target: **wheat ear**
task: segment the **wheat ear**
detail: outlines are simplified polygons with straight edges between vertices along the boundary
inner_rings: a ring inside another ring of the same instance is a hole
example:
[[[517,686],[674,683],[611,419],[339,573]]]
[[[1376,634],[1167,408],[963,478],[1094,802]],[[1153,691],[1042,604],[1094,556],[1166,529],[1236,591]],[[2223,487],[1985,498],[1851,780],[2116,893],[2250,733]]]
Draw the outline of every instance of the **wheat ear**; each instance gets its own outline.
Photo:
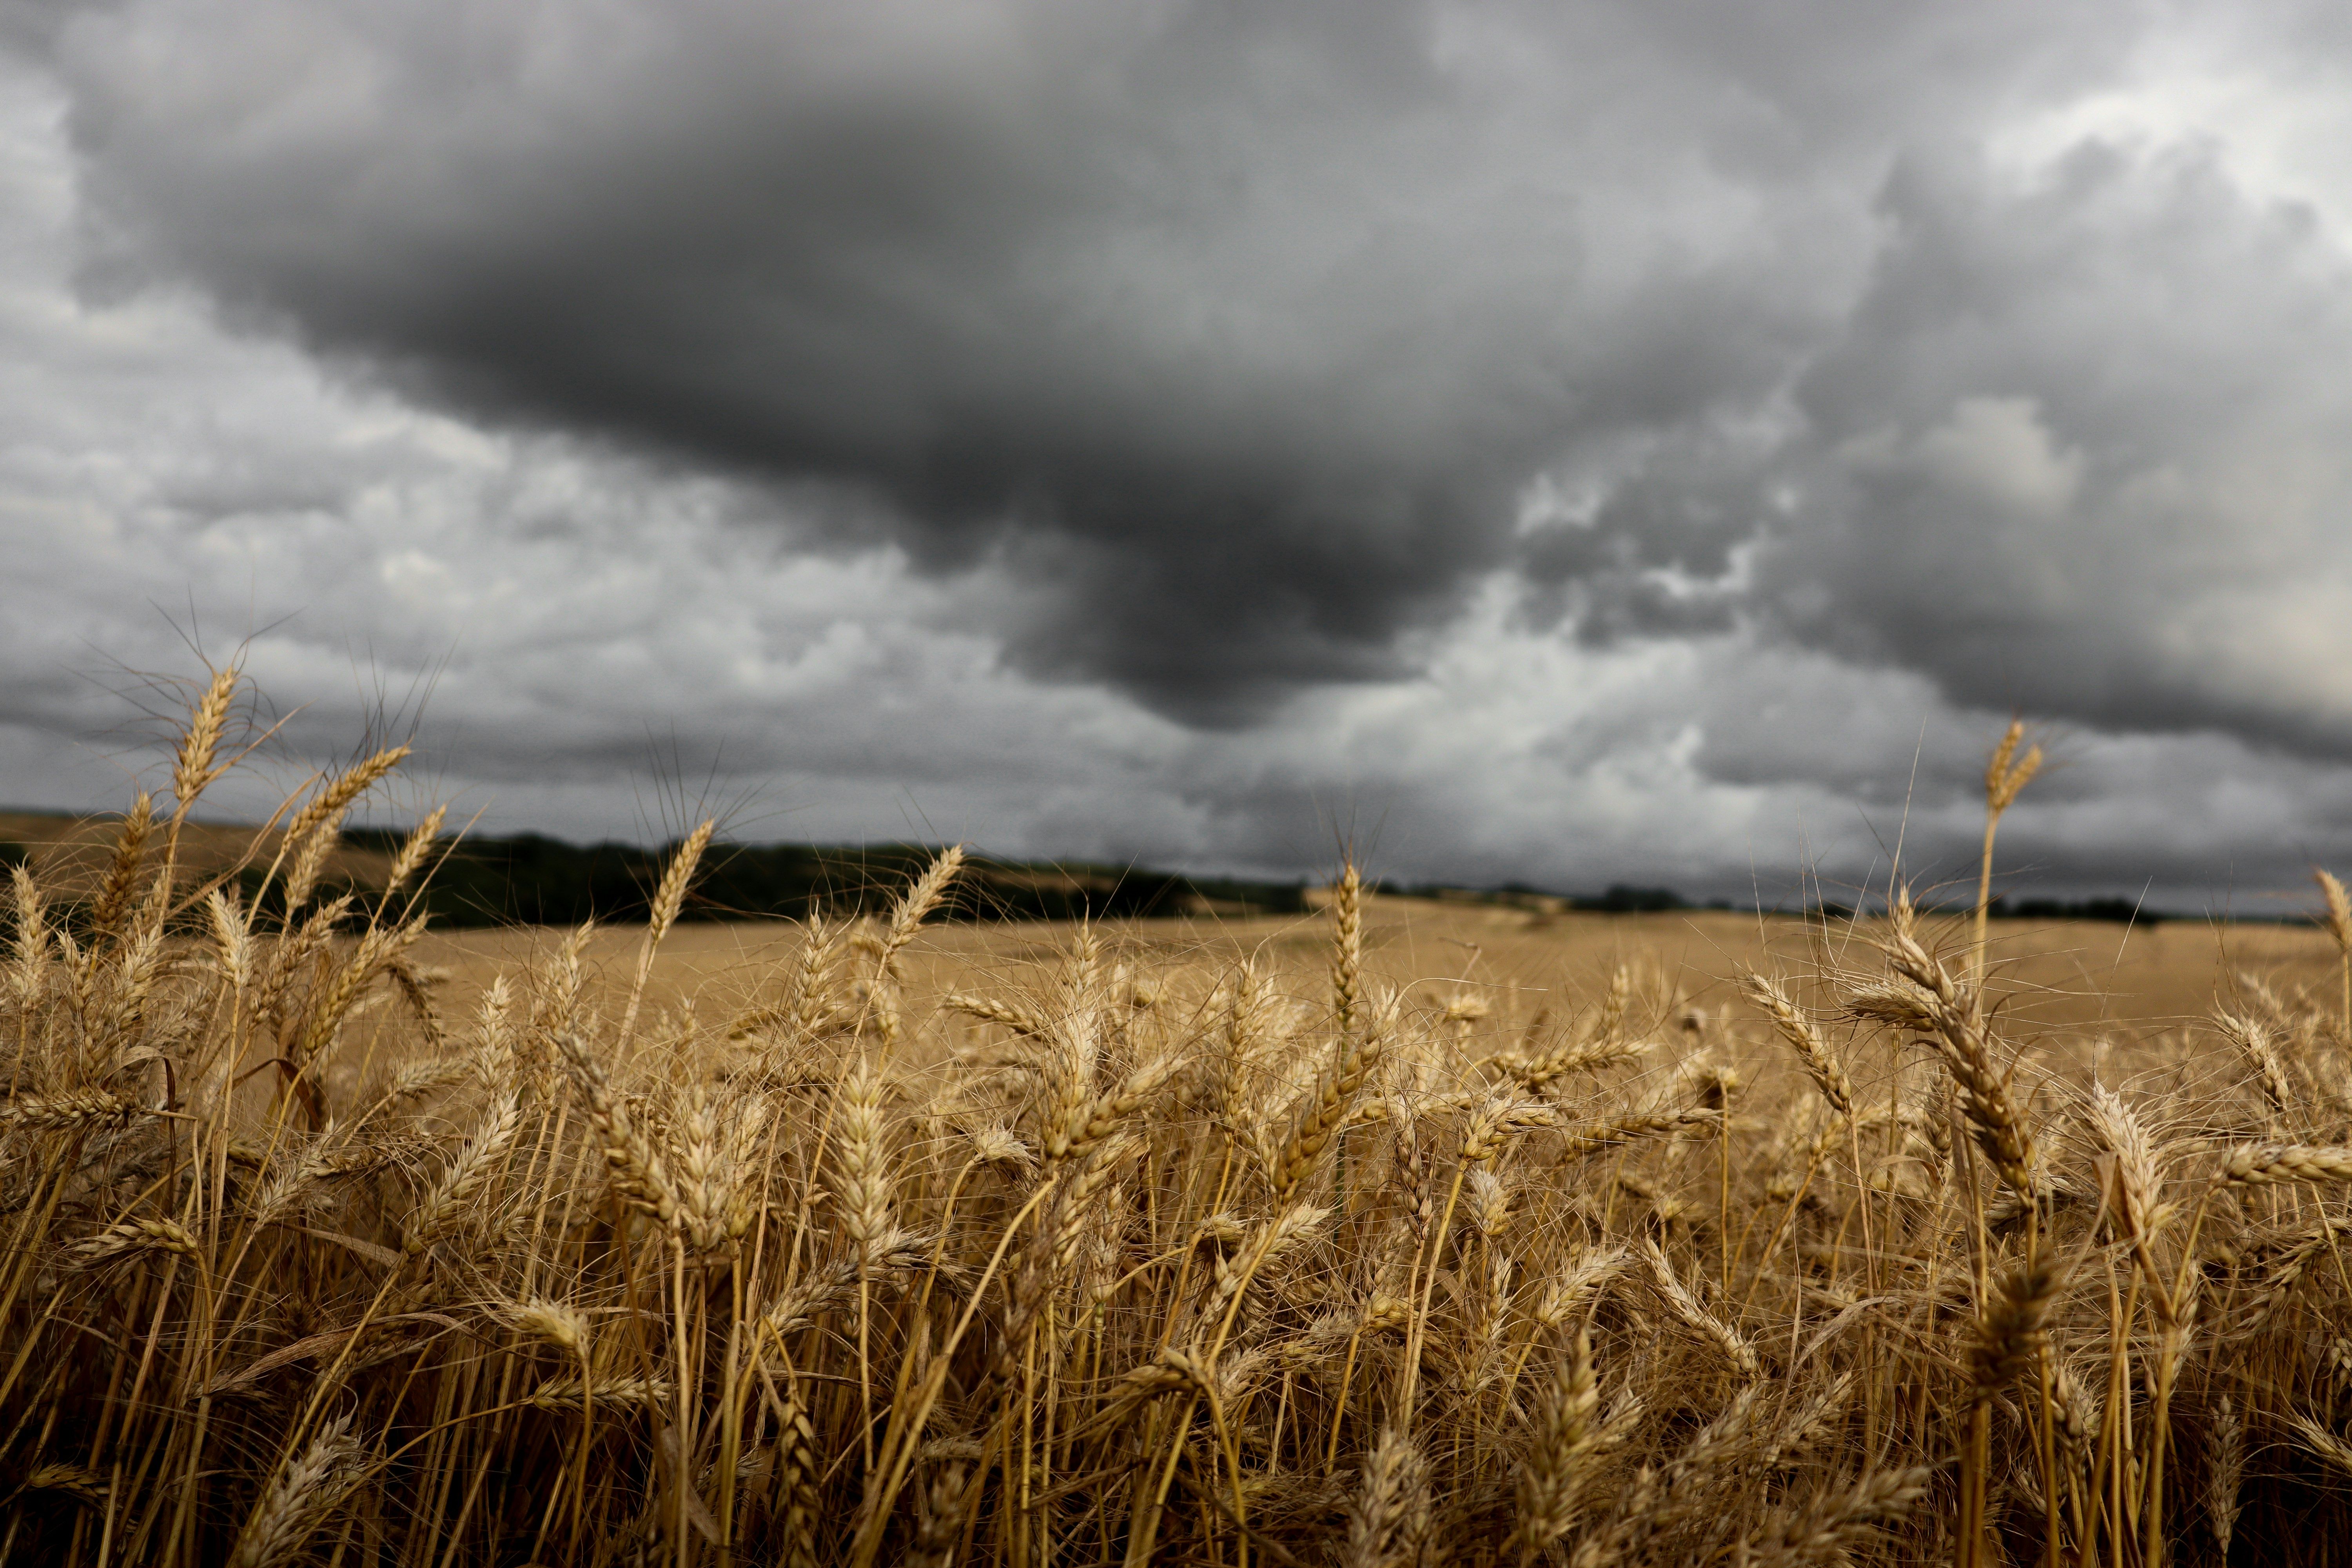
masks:
[[[966,850],[960,845],[946,847],[906,890],[894,909],[883,939],[879,967],[887,973],[900,952],[911,942],[926,920],[939,909],[967,858]]]
[[[2042,1256],[2010,1271],[1979,1317],[1970,1354],[1972,1397],[1979,1404],[1990,1402],[2034,1364],[2043,1343],[2043,1324],[2059,1282],[2055,1256],[2046,1251]]]
[[[388,900],[400,891],[423,866],[426,858],[437,842],[446,816],[446,806],[436,807],[411,833],[396,853],[387,875],[381,897]]]
[[[174,801],[173,827],[183,824],[201,794],[227,769],[216,758],[240,674],[233,666],[215,671],[203,696],[195,703],[175,754],[173,781]]]
[[[1864,1545],[1879,1528],[1906,1517],[1927,1491],[1936,1469],[1932,1466],[1876,1471],[1848,1488],[1823,1490],[1801,1510],[1777,1518],[1742,1559],[1759,1568],[1799,1568],[1804,1564],[1846,1562],[1853,1549]]]
[[[167,1251],[193,1260],[201,1258],[201,1250],[194,1236],[175,1219],[142,1217],[122,1220],[74,1247],[75,1260],[85,1266],[95,1266],[115,1258],[150,1251]]]
[[[229,1562],[231,1568],[276,1568],[297,1553],[358,1474],[361,1450],[350,1433],[351,1417],[345,1415],[325,1424],[299,1458],[279,1471],[257,1504]]]
[[[1918,942],[1907,892],[1899,889],[1890,914],[1890,930],[1884,945],[1898,974],[1917,987],[1917,1001],[1933,1026],[1932,1038],[1947,1069],[1961,1092],[1962,1109],[1977,1142],[2001,1177],[2022,1200],[2035,1201],[2033,1139],[2010,1095],[2009,1077],[1996,1064],[1991,1036],[1983,1019],[1976,990],[1958,984],[1943,963]]]
[[[153,824],[152,797],[142,790],[136,796],[119,830],[108,868],[91,909],[91,943],[99,946],[118,937],[127,915]]]
[[[380,750],[344,773],[327,778],[286,826],[270,874],[274,875],[289,853],[294,857],[285,882],[286,914],[289,923],[297,910],[309,900],[327,855],[336,843],[336,826],[356,799],[405,760],[411,751],[407,745]]]
[[[1744,1377],[1754,1379],[1761,1375],[1761,1364],[1756,1350],[1734,1327],[1709,1312],[1675,1272],[1668,1259],[1654,1242],[1643,1241],[1640,1253],[1661,1300],[1675,1317],[1716,1347]]]
[[[2315,879],[2321,889],[2326,908],[2324,925],[2338,947],[2340,988],[2339,1039],[2352,1047],[2352,895],[2347,895],[2346,885],[2330,871],[2315,868]]]
[[[121,1126],[159,1114],[135,1098],[101,1090],[52,1095],[19,1095],[0,1104],[0,1126],[11,1125],[39,1131],[90,1130],[108,1125]]]
[[[892,1229],[893,1189],[887,1165],[882,1079],[868,1063],[859,1062],[840,1087],[835,1184],[842,1225],[864,1265],[875,1245]]]
[[[585,1102],[616,1186],[627,1201],[653,1216],[667,1228],[676,1229],[681,1222],[682,1207],[677,1192],[658,1152],[634,1126],[612,1089],[608,1075],[593,1049],[575,1032],[558,1035],[556,1044]]]
[[[512,1145],[520,1122],[520,1100],[509,1093],[494,1102],[465,1145],[458,1152],[410,1227],[403,1251],[412,1258],[462,1223],[467,1210],[482,1194]]]
[[[1842,1119],[1853,1116],[1855,1098],[1852,1080],[1807,1014],[1801,1010],[1781,986],[1759,973],[1750,972],[1743,979],[1743,987],[1752,1001],[1769,1016],[1776,1029],[1797,1054],[1801,1066],[1832,1111]]]
[[[1527,1092],[1542,1092],[1559,1079],[1579,1074],[1598,1071],[1637,1059],[1654,1049],[1648,1042],[1630,1042],[1603,1038],[1568,1044],[1542,1055],[1531,1057],[1517,1052],[1505,1053],[1489,1059]]]
[[[1375,1033],[1341,1035],[1332,1059],[1307,1094],[1270,1172],[1277,1205],[1289,1202],[1316,1168],[1381,1053],[1380,1037]]]
[[[1393,1426],[1384,1428],[1365,1460],[1361,1480],[1349,1510],[1349,1535],[1341,1559],[1344,1568],[1410,1568],[1419,1561],[1429,1515],[1428,1463],[1408,1435]]]
[[[1995,837],[2001,816],[2042,765],[2042,752],[2037,743],[2020,759],[2015,754],[2025,732],[2022,719],[2013,719],[1990,758],[1985,775],[1986,818],[1981,854],[1979,885],[1974,914],[1972,975],[1980,983],[1984,973]]]
[[[2218,1403],[2212,1429],[2206,1496],[2209,1516],[2218,1547],[2226,1561],[2242,1505],[2241,1489],[2244,1461],[2244,1426],[2230,1397],[2224,1394]]]
[[[2224,1035],[2237,1047],[2253,1069],[2257,1082],[2273,1114],[2284,1117],[2292,1113],[2294,1098],[2284,1067],[2269,1029],[2255,1018],[2224,1010],[2215,1013],[2215,1021]]]
[[[2294,1145],[2240,1146],[2225,1155],[2220,1180],[2226,1185],[2262,1185],[2294,1181],[2334,1183],[2352,1181],[2352,1147]]]
[[[624,1048],[632,1037],[656,951],[677,919],[695,871],[712,837],[716,822],[706,819],[688,836],[668,861],[652,900],[646,930],[617,1038]]]
[[[1589,1459],[1598,1442],[1599,1395],[1587,1330],[1578,1329],[1551,1384],[1546,1388],[1536,1407],[1516,1489],[1517,1512],[1517,1541],[1520,1563],[1525,1566],[1560,1540],[1574,1524],[1589,1473]]]
[[[1333,890],[1333,954],[1331,978],[1334,1014],[1339,1030],[1345,1035],[1357,1027],[1360,984],[1362,917],[1360,874],[1351,860],[1345,865]]]

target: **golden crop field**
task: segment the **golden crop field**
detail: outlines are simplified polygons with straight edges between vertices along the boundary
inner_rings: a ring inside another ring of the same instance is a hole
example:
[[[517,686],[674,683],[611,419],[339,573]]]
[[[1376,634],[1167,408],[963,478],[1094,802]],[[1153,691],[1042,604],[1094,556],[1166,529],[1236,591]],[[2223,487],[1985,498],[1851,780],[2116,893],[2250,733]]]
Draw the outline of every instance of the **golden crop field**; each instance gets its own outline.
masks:
[[[1738,977],[1758,966],[1801,977],[1849,962],[1880,934],[1884,924],[1696,910],[1654,914],[1529,914],[1515,909],[1366,896],[1361,959],[1367,975],[1423,999],[1471,993],[1490,1009],[1478,1032],[1491,1034],[1545,1009],[1591,1005],[1621,964],[1644,971],[1680,1004],[1716,1016],[1739,1016]],[[2216,1000],[2253,973],[2293,986],[2333,984],[2337,950],[2313,926],[2174,921],[2138,928],[2093,921],[1992,923],[1990,994],[2004,1015],[2036,1028],[2137,1040],[2209,1021]],[[1129,965],[1157,969],[1236,965],[1246,956],[1306,985],[1328,964],[1329,917],[1235,921],[1161,920],[1097,926],[1096,941]],[[663,942],[646,987],[649,1005],[672,1006],[693,995],[698,1007],[753,1005],[803,936],[796,922],[678,924]],[[988,982],[1029,985],[1066,950],[1077,929],[1066,923],[932,926],[901,959],[912,997]],[[525,967],[556,938],[544,928],[425,932],[414,953],[455,998],[473,998],[495,975]],[[604,976],[634,966],[642,931],[627,926],[592,932],[582,956],[586,969]]]
[[[642,928],[434,933],[399,913],[437,848],[432,821],[391,862],[372,919],[317,892],[344,816],[398,756],[316,782],[262,854],[270,895],[246,904],[180,838],[218,758],[226,677],[195,710],[163,805],[134,811],[72,899],[15,872],[0,1145],[0,1560],[69,1563],[1273,1564],[2337,1562],[2352,1536],[2352,1280],[2341,1258],[2352,1160],[2345,907],[2317,926],[1991,924],[1980,966],[1969,921],[1895,908],[1860,923],[1695,913],[1615,918],[1366,896],[1350,870],[1308,919],[1027,927],[931,924],[958,866],[949,852],[882,918],[837,924],[677,925],[707,836],[680,849]]]

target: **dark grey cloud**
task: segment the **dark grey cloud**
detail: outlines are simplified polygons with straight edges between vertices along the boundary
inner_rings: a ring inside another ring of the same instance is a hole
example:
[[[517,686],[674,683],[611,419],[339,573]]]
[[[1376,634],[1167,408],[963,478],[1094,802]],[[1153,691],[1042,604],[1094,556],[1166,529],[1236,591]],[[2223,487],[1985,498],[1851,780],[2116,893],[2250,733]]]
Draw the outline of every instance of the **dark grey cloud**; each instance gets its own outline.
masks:
[[[1302,683],[1397,674],[1396,635],[1458,610],[1465,584],[1515,556],[1513,497],[1550,460],[1595,438],[1679,430],[1766,401],[1838,311],[1870,235],[1847,187],[1880,156],[1895,98],[1868,102],[1767,37],[1742,44],[1696,12],[1601,5],[1470,7],[1389,0],[1381,4],[772,7],[708,3],[487,14],[425,5],[109,6],[66,26],[54,47],[83,165],[92,286],[192,278],[232,312],[445,407],[586,434],[749,475],[842,485],[884,503],[838,510],[861,541],[884,531],[935,571],[1004,555],[1054,588],[1010,634],[1013,655],[1040,670],[1104,679],[1196,721],[1248,716]],[[1861,8],[1822,12],[1874,59],[1918,49]],[[2008,35],[1990,12],[1963,54]]]
[[[2339,673],[2352,604],[2351,390],[2339,371],[2352,349],[2352,256],[2311,205],[2256,198],[2235,183],[2211,147],[2139,151],[2092,142],[2023,180],[2004,179],[1970,155],[1906,161],[1881,197],[1891,237],[1848,330],[1801,383],[1815,498],[1779,575],[1817,603],[1791,619],[1826,646],[1929,672],[1954,700],[1990,707],[2021,704],[2118,731],[2215,729],[2294,750],[2352,754],[2352,689]]]
[[[2343,251],[2314,211],[2244,190],[2200,126],[2161,125],[2132,144],[2050,127],[2080,103],[2167,94],[2163,51],[2189,35],[2166,7],[1804,5],[1764,19],[1716,5],[1217,4],[761,6],[719,0],[517,12],[260,0],[226,11],[124,4],[74,16],[47,46],[81,162],[84,278],[97,289],[191,279],[237,321],[288,333],[350,372],[473,418],[551,430],[837,499],[793,510],[803,539],[857,549],[886,539],[935,574],[992,564],[1029,581],[995,629],[1031,672],[1107,681],[1193,723],[1250,721],[1306,684],[1396,679],[1486,573],[1517,573],[1535,622],[1568,621],[1591,643],[1774,625],[1853,657],[1927,671],[1951,698],[2131,728],[2224,727],[2290,746],[2339,748],[2352,732],[2345,694],[2280,684],[2224,645],[2230,582],[2265,587],[2299,526],[2352,497],[2352,480],[2314,471],[2296,495],[2262,493],[2283,467],[2328,468],[2349,310]],[[2258,24],[2193,40],[2331,88]],[[1527,524],[1529,486],[1583,473],[1583,513]],[[2341,598],[2347,562],[2321,539],[2322,580]]]
[[[2137,890],[2182,908],[2233,889],[2292,888],[2309,858],[2352,860],[2352,475],[2341,367],[2352,347],[2348,56],[2315,12],[2103,5],[1212,4],[749,5],[702,0],[555,7],[122,1],[1,13],[0,350],[0,797],[83,805],[142,763],[113,673],[186,666],[168,614],[234,643],[285,709],[289,771],[349,743],[380,706],[425,703],[428,780],[499,826],[633,832],[657,795],[656,754],[788,810],[760,830],[837,838],[963,833],[1003,850],[1292,872],[1363,826],[1390,875],[1589,887],[1625,879],[1720,894],[1883,874],[1889,847],[1938,877],[1972,854],[1981,752],[2013,707],[2054,721],[2060,759],[2003,830],[2014,864],[2049,891]]]

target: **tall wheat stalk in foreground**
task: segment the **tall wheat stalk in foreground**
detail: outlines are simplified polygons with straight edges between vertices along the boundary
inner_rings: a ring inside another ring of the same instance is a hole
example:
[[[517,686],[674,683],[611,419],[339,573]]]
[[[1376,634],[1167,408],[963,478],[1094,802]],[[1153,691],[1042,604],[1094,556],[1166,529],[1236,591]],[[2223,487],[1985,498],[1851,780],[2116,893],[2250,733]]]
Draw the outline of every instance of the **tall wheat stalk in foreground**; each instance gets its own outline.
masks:
[[[1980,983],[1984,975],[1996,834],[2001,816],[2042,768],[2043,758],[2040,744],[2032,745],[2021,758],[2016,752],[2025,735],[2022,718],[2013,719],[1989,759],[1984,779],[1986,815],[1980,858],[1979,883],[1975,905],[1970,972]]]
[[[110,861],[78,896],[16,867],[0,1015],[11,1064],[0,1130],[0,1561],[68,1564],[984,1563],[1571,1564],[2338,1561],[2352,1532],[2352,1286],[2345,1273],[2344,1043],[2294,990],[2261,982],[2225,1034],[2108,1050],[2118,1082],[2092,1081],[2074,1041],[2007,1029],[1960,943],[1899,899],[1867,961],[1746,982],[1756,1015],[1712,1021],[1697,1062],[1667,1045],[1690,999],[1635,964],[1536,1016],[1382,984],[1363,959],[1380,907],[1348,872],[1330,930],[1244,958],[1080,926],[1022,983],[930,995],[905,965],[959,871],[950,850],[877,917],[815,920],[773,971],[688,1008],[655,983],[709,835],[688,835],[654,895],[654,919],[608,987],[587,931],[559,934],[461,1005],[414,957],[437,818],[401,848],[391,893],[362,903],[321,884],[339,822],[401,759],[382,752],[289,803],[265,900],[184,869],[171,830],[214,777],[236,682],[209,683],[179,757],[171,811],[134,801]]]
[[[2352,899],[2340,879],[2325,868],[2315,868],[2314,876],[2324,898],[2324,925],[2338,950],[2340,995],[2338,1020],[2338,1039],[2352,1044]]]

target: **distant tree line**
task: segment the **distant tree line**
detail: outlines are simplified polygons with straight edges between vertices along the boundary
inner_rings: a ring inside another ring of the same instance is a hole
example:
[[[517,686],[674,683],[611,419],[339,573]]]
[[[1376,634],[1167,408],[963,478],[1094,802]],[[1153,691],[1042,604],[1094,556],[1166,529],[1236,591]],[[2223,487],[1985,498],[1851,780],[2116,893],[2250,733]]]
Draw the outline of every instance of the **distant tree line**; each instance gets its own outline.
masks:
[[[650,849],[610,841],[582,847],[537,834],[459,840],[433,873],[423,897],[435,924],[443,927],[630,921],[642,919],[673,845]],[[975,856],[968,863],[940,918],[965,921],[1137,919],[1201,913],[1296,913],[1305,910],[1304,890],[1297,885],[1180,876],[1141,868],[1012,861]],[[848,847],[774,844],[715,846],[705,857],[681,919],[712,921],[776,918],[804,919],[814,909],[843,916],[885,909],[939,850],[920,844]],[[400,832],[362,829],[347,835],[356,847],[386,850],[398,846]]]
[[[1993,917],[2041,921],[2087,921],[2154,926],[2169,917],[2143,908],[2137,900],[2115,897],[2098,897],[2073,901],[2044,898],[2023,899],[2012,903],[2005,899],[1995,899],[1988,909]]]
[[[439,928],[641,920],[673,845],[652,849],[611,841],[582,846],[527,832],[504,837],[469,837],[454,843],[425,889],[424,906]],[[1182,875],[1097,864],[1028,862],[974,856],[941,918],[968,921],[1138,919],[1187,915],[1295,915],[1310,909],[1304,884]],[[712,921],[804,917],[814,909],[851,915],[886,908],[938,848],[917,844],[847,847],[784,843],[717,846],[707,855],[683,919]],[[1596,894],[1559,894],[1517,882],[1486,890],[1390,882],[1375,889],[1397,895],[1620,914],[1733,908],[1729,900],[1694,901],[1669,888],[1617,883]],[[1990,908],[1996,919],[2158,924],[2166,916],[2122,897],[1996,899]],[[405,836],[401,829],[347,830],[344,840],[354,847],[390,854]],[[259,868],[247,868],[238,878],[243,897],[271,904]],[[0,840],[0,877],[34,855],[26,845]],[[1853,906],[1825,901],[1806,911],[1821,918],[1850,919]],[[338,886],[365,906],[370,891],[365,887]]]

